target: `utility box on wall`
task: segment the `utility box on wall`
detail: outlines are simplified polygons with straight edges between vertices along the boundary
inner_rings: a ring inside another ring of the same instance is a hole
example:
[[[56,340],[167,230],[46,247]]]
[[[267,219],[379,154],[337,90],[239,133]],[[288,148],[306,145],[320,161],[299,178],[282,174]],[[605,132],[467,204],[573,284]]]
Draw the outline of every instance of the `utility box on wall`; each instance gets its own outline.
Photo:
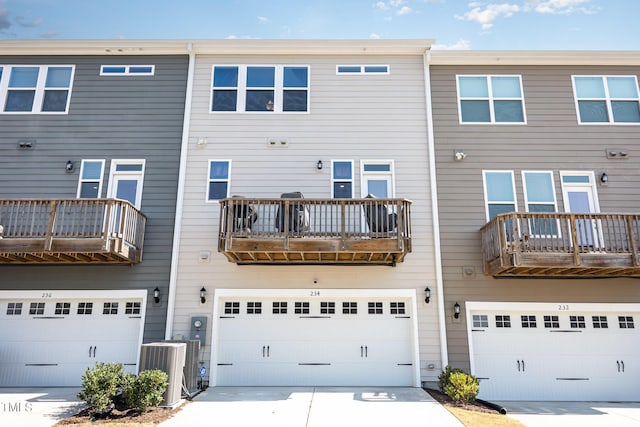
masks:
[[[201,346],[204,346],[206,342],[206,338],[207,316],[191,316],[190,336],[190,340],[199,340]]]

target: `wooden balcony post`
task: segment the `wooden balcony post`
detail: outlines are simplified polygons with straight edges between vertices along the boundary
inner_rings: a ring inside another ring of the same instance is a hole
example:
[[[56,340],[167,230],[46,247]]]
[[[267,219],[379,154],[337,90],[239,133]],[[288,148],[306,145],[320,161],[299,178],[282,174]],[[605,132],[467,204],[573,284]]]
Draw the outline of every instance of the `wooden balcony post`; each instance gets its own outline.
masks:
[[[340,220],[341,226],[340,233],[341,243],[341,247],[343,250],[346,246],[346,214],[345,209],[346,211],[346,206],[345,202],[341,200],[339,203],[340,203],[340,213],[341,217]]]
[[[44,251],[50,251],[52,247],[53,232],[55,225],[56,217],[56,213],[58,202],[53,200],[49,202],[49,215],[48,224],[45,236]]]
[[[576,217],[573,213],[569,215],[570,230],[572,243],[573,247],[573,251],[574,265],[579,266],[581,262],[580,263],[579,244],[578,235],[576,221]]]
[[[630,241],[629,242],[631,251],[633,266],[636,267],[639,265],[638,254],[638,249],[636,246],[636,238],[634,224],[634,216],[627,216],[626,220],[628,231],[627,235]]]

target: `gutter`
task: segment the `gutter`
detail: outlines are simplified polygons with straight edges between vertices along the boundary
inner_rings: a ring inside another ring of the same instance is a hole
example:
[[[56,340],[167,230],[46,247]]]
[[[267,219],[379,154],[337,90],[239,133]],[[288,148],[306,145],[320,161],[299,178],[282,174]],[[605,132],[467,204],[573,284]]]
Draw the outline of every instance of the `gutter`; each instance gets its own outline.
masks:
[[[192,44],[188,43],[186,47],[189,55],[189,60],[187,80],[185,102],[182,137],[179,170],[175,217],[172,250],[167,309],[165,336],[165,340],[171,340],[173,333],[173,324],[175,312],[175,306],[178,266],[179,247],[181,236],[181,231],[186,175],[188,147],[190,126],[191,109],[195,68],[195,55]]]
[[[427,132],[429,164],[429,174],[431,186],[431,199],[434,252],[434,256],[436,279],[436,296],[439,326],[440,347],[441,353],[442,369],[448,365],[448,359],[447,342],[443,284],[442,261],[440,248],[439,217],[437,185],[436,179],[435,144],[433,126],[433,116],[431,92],[430,67],[431,57],[431,52],[428,50],[423,53],[423,58],[425,77],[425,88],[427,120]]]

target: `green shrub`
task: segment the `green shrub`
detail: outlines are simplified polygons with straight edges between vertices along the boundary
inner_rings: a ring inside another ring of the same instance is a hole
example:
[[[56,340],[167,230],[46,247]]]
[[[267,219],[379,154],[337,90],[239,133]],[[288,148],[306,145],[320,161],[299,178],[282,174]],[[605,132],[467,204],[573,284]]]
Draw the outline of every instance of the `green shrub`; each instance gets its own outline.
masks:
[[[144,411],[147,407],[156,406],[162,401],[164,393],[168,384],[168,377],[166,373],[160,370],[148,370],[142,372],[137,376],[130,374],[124,376],[122,382],[122,393],[128,407],[140,412]]]
[[[457,403],[468,403],[476,399],[476,397],[479,391],[479,380],[475,377],[464,372],[454,372],[449,375],[448,383],[444,388],[444,392]]]
[[[445,391],[445,387],[450,383],[450,376],[454,373],[464,373],[464,371],[460,369],[456,368],[451,368],[450,366],[446,366],[444,371],[438,377],[439,381],[438,385],[441,392],[446,393]]]
[[[123,376],[123,365],[119,363],[101,363],[99,361],[93,369],[87,368],[82,378],[82,389],[78,394],[78,398],[84,401],[89,408],[97,412],[104,412],[111,407],[114,398],[120,390],[120,386]]]

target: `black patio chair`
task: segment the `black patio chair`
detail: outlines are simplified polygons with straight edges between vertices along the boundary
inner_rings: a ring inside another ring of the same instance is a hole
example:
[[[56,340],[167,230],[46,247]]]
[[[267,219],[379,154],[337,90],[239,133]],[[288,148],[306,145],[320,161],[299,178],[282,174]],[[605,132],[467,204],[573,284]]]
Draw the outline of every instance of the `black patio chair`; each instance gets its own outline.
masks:
[[[392,209],[385,205],[380,203],[370,203],[366,202],[364,208],[366,221],[370,231],[375,233],[390,232],[394,231],[397,226],[397,214]],[[376,197],[369,193],[366,197],[368,199],[375,199]]]
[[[278,206],[276,216],[276,230],[279,231],[299,232],[308,231],[310,227],[310,217],[308,207],[302,202],[289,202],[289,214],[288,223],[285,227],[285,214],[284,210],[285,204],[281,202]],[[283,199],[302,199],[304,198],[301,192],[292,192],[290,193],[284,193],[279,196]]]
[[[251,228],[258,218],[258,214],[249,203],[242,201],[234,201],[233,214],[233,232],[251,232]],[[243,196],[234,195],[233,198],[243,198]]]

